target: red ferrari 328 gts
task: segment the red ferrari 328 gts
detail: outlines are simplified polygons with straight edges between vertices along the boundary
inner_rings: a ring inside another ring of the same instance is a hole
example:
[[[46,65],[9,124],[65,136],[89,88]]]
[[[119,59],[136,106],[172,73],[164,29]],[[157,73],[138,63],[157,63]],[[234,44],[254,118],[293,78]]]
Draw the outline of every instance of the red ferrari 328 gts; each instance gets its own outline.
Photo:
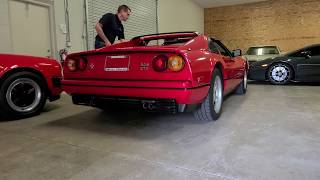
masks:
[[[73,103],[79,105],[85,105],[97,107],[104,109],[114,107],[115,104],[135,104],[148,111],[164,111],[172,113],[188,111],[193,110],[196,118],[200,120],[215,120],[219,118],[222,110],[223,97],[228,94],[234,91],[238,94],[242,94],[246,93],[247,87],[247,74],[248,66],[246,61],[240,57],[242,51],[238,50],[231,53],[220,41],[210,38],[195,32],[181,32],[179,33],[167,33],[141,36],[133,38],[131,41],[114,45],[96,50],[72,54],[67,57],[64,68],[64,78],[62,82],[63,89],[72,96]]]
[[[41,112],[47,100],[53,101],[59,99],[62,91],[61,85],[62,73],[61,65],[55,60],[46,58],[29,56],[16,55],[0,54],[0,114],[10,118],[16,119],[23,118],[35,115]]]

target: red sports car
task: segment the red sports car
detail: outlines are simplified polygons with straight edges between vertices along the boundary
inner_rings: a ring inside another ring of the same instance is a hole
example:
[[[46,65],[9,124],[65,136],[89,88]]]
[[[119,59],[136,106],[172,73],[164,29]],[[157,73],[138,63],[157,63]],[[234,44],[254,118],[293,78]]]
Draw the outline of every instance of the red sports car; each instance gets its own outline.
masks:
[[[195,32],[181,32],[179,33],[170,33],[147,35],[134,38],[130,41],[91,51],[72,54],[67,57],[64,68],[64,78],[62,82],[63,89],[72,96],[73,103],[79,105],[87,105],[102,108],[115,107],[116,104],[135,104],[148,111],[164,111],[172,113],[183,112],[189,110],[193,110],[196,118],[202,120],[215,120],[219,118],[222,109],[223,97],[229,93],[235,91],[239,94],[246,94],[247,86],[247,74],[248,66],[246,61],[240,57],[242,51],[238,50],[231,52],[219,41],[205,36]]]
[[[41,112],[47,100],[53,101],[59,99],[62,89],[61,87],[62,71],[61,65],[57,61],[52,59],[28,56],[16,55],[0,54],[0,113],[7,117],[17,119],[33,116]]]

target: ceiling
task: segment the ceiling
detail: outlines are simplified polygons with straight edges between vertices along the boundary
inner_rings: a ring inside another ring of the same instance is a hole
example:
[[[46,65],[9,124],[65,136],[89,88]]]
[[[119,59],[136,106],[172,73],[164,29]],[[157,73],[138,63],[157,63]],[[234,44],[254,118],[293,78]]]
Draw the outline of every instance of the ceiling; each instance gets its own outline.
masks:
[[[206,8],[216,7],[221,6],[225,6],[238,4],[242,4],[256,2],[265,1],[267,0],[193,0],[203,7]]]

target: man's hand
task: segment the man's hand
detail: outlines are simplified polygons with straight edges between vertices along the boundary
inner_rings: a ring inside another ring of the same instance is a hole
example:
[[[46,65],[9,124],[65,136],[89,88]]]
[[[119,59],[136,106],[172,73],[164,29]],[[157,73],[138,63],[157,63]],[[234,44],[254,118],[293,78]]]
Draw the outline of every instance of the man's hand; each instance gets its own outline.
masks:
[[[105,46],[111,46],[112,45],[109,41],[105,41]]]
[[[129,40],[123,39],[122,40],[121,38],[120,43],[126,42],[129,42]]]

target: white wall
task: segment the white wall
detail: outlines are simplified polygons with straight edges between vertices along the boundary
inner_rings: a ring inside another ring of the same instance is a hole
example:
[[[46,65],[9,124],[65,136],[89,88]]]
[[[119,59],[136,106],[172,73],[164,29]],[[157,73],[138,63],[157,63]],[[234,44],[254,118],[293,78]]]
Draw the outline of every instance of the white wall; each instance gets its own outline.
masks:
[[[84,12],[84,0],[69,0],[69,15],[71,42],[71,46],[69,50],[70,52],[74,52],[86,50],[86,38],[82,36],[85,35],[85,29],[84,23],[85,19]],[[54,0],[55,18],[56,29],[57,49],[58,50],[62,49],[66,47],[66,34],[63,33],[60,28],[60,25],[64,25],[66,24],[65,19],[64,0]]]
[[[82,36],[85,35],[85,31],[84,20],[85,20],[84,13],[84,0],[69,0],[70,22],[71,42],[71,46],[69,50],[70,52],[74,52],[86,50],[86,38]],[[10,26],[9,19],[9,15],[8,0],[0,0],[0,53],[13,53],[13,50],[11,40]],[[55,26],[56,46],[57,52],[55,52],[56,58],[58,58],[58,51],[61,49],[66,48],[66,36],[60,29],[60,24],[66,24],[65,21],[64,0],[49,0],[54,2],[54,12]],[[38,0],[44,2],[49,1],[47,0]]]
[[[185,31],[197,31],[203,34],[204,30],[204,9],[192,0],[158,0],[158,23],[159,32],[164,32]]]
[[[192,0],[159,0],[158,4],[159,32],[188,31],[197,31],[203,33],[204,31],[204,9],[202,8]],[[84,0],[69,0],[70,21],[71,43],[70,52],[73,52],[86,50],[86,38],[82,36],[85,35],[84,16]],[[8,7],[8,0],[0,0],[0,53],[12,53],[12,46],[10,36],[10,29]],[[55,30],[56,34],[57,51],[66,47],[66,36],[60,29],[60,25],[65,23],[64,0],[50,0],[54,2],[55,16]],[[46,0],[39,0],[42,1]]]
[[[10,35],[9,15],[8,6],[8,1],[6,0],[0,0],[0,53],[8,53],[12,52],[12,45]]]

